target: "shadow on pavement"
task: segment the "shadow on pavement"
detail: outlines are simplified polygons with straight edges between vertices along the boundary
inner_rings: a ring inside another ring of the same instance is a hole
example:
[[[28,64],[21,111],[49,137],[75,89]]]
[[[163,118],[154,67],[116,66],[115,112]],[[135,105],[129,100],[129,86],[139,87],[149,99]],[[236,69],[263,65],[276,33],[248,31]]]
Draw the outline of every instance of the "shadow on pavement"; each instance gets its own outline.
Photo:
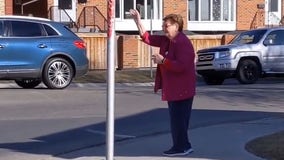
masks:
[[[29,142],[5,143],[0,144],[0,148],[8,149],[24,153],[36,154],[38,155],[43,154],[61,158],[72,159],[80,157],[105,156],[105,151],[103,147],[105,143],[105,123],[100,123],[69,130],[68,130],[48,135],[44,135],[39,137],[35,137]],[[165,141],[155,141],[155,136],[166,136],[169,132],[168,112],[166,108],[162,109],[155,109],[146,112],[117,119],[115,122],[116,129],[115,130],[115,139],[116,143],[124,143],[136,141],[143,141],[143,139],[151,137],[154,140],[144,146],[135,146],[132,148],[133,152],[126,150],[118,150],[120,146],[116,146],[118,149],[115,154],[118,156],[134,157],[147,156],[160,156],[163,150],[168,148],[171,144],[170,137],[165,137]],[[219,124],[243,122],[271,117],[283,116],[283,113],[260,112],[244,111],[207,110],[202,110],[196,109],[192,111],[191,124],[191,129],[195,129]],[[77,150],[92,149],[92,147],[101,148],[96,151],[95,149],[90,152],[79,152],[82,154],[67,154]],[[204,133],[204,139],[206,139],[206,135],[211,133]]]

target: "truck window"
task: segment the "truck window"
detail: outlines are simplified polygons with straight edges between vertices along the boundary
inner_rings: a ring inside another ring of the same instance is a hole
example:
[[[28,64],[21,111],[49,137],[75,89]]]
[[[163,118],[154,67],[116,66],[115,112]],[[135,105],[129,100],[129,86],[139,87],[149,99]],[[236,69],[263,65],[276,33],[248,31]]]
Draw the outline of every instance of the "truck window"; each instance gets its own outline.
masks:
[[[284,45],[284,30],[276,30],[278,31],[273,31],[267,35],[266,40],[265,38],[265,42],[268,42],[268,44],[273,45]]]
[[[266,32],[268,30],[264,29],[262,30],[257,30],[244,32],[238,35],[231,43],[232,44],[239,44],[237,45],[244,44],[254,44],[258,43],[263,36]]]

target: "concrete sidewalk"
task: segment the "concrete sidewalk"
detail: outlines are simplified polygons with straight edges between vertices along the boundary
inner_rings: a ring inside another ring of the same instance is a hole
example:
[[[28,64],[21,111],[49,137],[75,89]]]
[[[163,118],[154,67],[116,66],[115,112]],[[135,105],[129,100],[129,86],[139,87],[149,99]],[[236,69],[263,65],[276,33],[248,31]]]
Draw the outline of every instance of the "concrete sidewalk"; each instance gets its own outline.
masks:
[[[170,148],[171,142],[170,134],[164,134],[154,135],[146,137],[134,138],[115,143],[115,149],[114,160],[193,160],[263,160],[263,159],[255,156],[245,150],[246,143],[258,137],[274,133],[279,131],[284,130],[284,118],[278,118],[273,117],[257,120],[232,123],[226,123],[191,129],[189,133],[194,152],[186,157],[166,157],[162,155],[162,152]],[[100,146],[96,146],[79,150],[76,150],[72,152],[53,156],[46,154],[32,154],[14,151],[14,154],[5,155],[1,155],[0,160],[105,160],[105,152],[106,150],[104,145]],[[88,83],[86,84],[73,84],[70,86],[76,85],[76,87],[83,85],[86,87],[94,87],[104,89],[106,84],[101,85]],[[11,87],[16,87],[15,84],[7,83],[0,87],[8,88]],[[153,86],[151,82],[146,84],[141,84],[144,86]],[[128,84],[117,85],[117,88],[122,87]]]
[[[115,143],[115,154],[114,159],[117,160],[181,160],[185,159],[192,160],[261,160],[263,159],[253,155],[245,150],[245,146],[247,142],[255,138],[283,130],[284,119],[280,118],[268,118],[264,119],[237,123],[230,123],[197,128],[189,131],[194,151],[193,153],[185,157],[168,157],[162,156],[162,152],[170,147],[170,134],[155,135],[147,137],[137,138]],[[21,153],[9,158],[9,159],[26,160],[101,160],[105,160],[105,145],[101,146],[97,146],[90,148],[79,150],[73,152],[52,157],[49,155],[33,155]]]

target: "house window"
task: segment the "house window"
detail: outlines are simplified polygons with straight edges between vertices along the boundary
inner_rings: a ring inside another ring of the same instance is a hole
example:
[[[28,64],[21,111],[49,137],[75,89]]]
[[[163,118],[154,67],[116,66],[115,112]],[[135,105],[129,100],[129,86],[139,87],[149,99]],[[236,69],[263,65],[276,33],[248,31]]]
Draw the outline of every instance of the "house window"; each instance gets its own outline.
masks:
[[[116,0],[115,5],[115,17],[120,17],[120,1],[118,1]]]
[[[189,16],[189,21],[232,21],[234,20],[235,6],[235,0],[188,0],[188,6],[189,12],[188,10]]]
[[[116,0],[116,18],[121,19],[128,19],[132,18],[129,15],[129,10],[135,8],[133,9],[137,9],[140,13],[141,17],[141,19],[151,19],[151,9],[153,14],[153,16],[152,14],[153,19],[160,19],[161,17],[160,12],[161,8],[162,0],[131,0],[127,1],[123,0]]]
[[[146,18],[145,17],[145,1],[143,0],[136,0],[136,8],[139,12],[140,14],[142,19]]]
[[[201,8],[201,20],[204,21],[209,21],[210,19],[210,0],[204,0],[200,2],[201,6],[204,6],[202,7]]]
[[[270,0],[270,4],[269,9],[270,12],[278,12],[278,0]]]
[[[212,11],[213,21],[220,21],[221,19],[221,0],[213,0]]]

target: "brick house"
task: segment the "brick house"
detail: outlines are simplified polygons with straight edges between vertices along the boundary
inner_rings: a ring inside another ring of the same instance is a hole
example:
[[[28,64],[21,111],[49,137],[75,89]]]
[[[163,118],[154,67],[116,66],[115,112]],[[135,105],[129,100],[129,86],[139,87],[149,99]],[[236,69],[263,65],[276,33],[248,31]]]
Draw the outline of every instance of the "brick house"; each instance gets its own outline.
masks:
[[[139,10],[141,14],[142,20],[147,30],[157,31],[161,30],[162,20],[163,16],[172,13],[177,13],[183,15],[185,24],[183,29],[189,33],[213,35],[224,34],[242,30],[267,26],[277,26],[282,25],[282,18],[284,14],[284,0],[132,0],[116,0],[115,23],[115,29],[117,33],[124,33],[118,40],[121,46],[118,50],[118,57],[123,57],[118,59],[120,68],[139,68],[140,64],[136,61],[142,56],[137,54],[137,49],[140,45],[137,41],[137,32],[136,25],[127,13],[131,8],[135,8]],[[107,28],[106,20],[107,14],[107,0],[0,0],[0,15],[32,15],[38,17],[48,18],[66,23],[70,23],[79,29],[75,31],[87,33],[90,32],[105,31]],[[93,63],[100,64],[104,64],[105,58],[102,57],[99,63],[97,61],[98,57],[94,56]],[[224,36],[222,43],[226,43],[230,38],[225,38],[228,36]],[[105,55],[105,53],[99,53],[98,55]],[[94,69],[99,68],[94,65]],[[148,64],[143,66],[149,66],[149,62]],[[125,34],[129,35],[126,38]],[[152,61],[148,59],[146,61]],[[105,67],[99,67],[100,69]]]
[[[128,32],[129,31],[136,31],[136,26],[127,16],[127,11],[131,8],[136,8],[141,10],[143,20],[147,29],[157,30],[161,30],[161,20],[164,15],[171,13],[180,13],[184,18],[185,22],[185,30],[196,32],[210,33],[211,32],[224,32],[240,30],[246,30],[251,28],[260,27],[263,25],[279,25],[283,15],[284,5],[284,0],[132,0],[116,0],[116,14],[115,27],[116,31]],[[82,14],[82,11],[86,8],[90,8],[95,6],[96,10],[89,10],[83,15],[86,17],[92,17],[100,15],[104,18],[107,16],[107,0],[0,0],[0,14],[32,14],[39,17],[49,17],[59,21],[68,21],[71,19],[76,23]],[[64,13],[59,13],[63,11],[57,8],[60,6],[65,10]],[[100,21],[98,17],[96,21]]]

